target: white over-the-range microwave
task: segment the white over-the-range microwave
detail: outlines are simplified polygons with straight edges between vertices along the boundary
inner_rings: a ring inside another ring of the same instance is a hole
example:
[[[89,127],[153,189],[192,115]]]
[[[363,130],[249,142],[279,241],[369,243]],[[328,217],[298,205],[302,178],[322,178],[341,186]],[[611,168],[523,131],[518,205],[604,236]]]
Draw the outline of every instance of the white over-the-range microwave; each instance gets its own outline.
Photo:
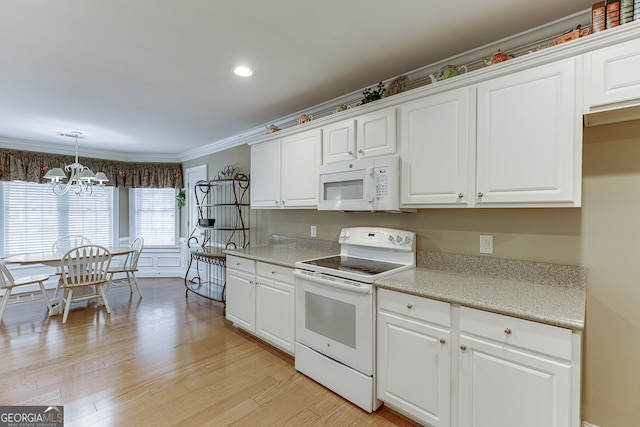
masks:
[[[415,212],[415,209],[400,209],[400,162],[398,154],[352,160],[320,166],[319,173],[320,196],[319,197],[318,210],[350,211],[372,211]]]

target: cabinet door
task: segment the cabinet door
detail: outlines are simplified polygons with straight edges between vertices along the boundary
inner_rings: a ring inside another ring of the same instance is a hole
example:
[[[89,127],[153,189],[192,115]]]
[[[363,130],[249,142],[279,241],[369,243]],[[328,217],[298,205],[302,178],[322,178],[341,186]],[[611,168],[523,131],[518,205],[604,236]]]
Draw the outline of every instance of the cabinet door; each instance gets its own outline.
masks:
[[[402,184],[401,204],[406,205],[428,205],[465,206],[476,197],[469,193],[469,159],[472,158],[474,145],[470,139],[470,100],[468,87],[444,93],[438,94],[403,104],[401,108],[401,131]]]
[[[286,137],[282,141],[282,167],[281,172],[282,204],[284,208],[293,207],[297,208],[304,207],[317,207],[319,186],[318,179],[318,170],[321,160],[321,129],[315,129]],[[257,178],[253,176],[252,183]]]
[[[477,204],[494,207],[557,206],[580,206],[582,130],[582,116],[576,92],[577,57],[501,77],[479,84],[477,90]]]
[[[640,38],[604,48],[585,54],[587,103],[588,111],[600,111],[604,109],[630,105],[636,105],[640,103],[640,55]]]
[[[280,140],[274,140],[251,146],[251,208],[279,208],[281,199],[280,194],[280,173],[281,167]]]
[[[356,158],[355,119],[351,119],[329,125],[322,127],[322,148],[323,164],[327,164],[336,162],[352,160]]]
[[[377,345],[377,398],[412,417],[436,427],[450,426],[450,330],[405,318],[391,313],[378,312]]]
[[[226,318],[238,326],[252,333],[255,333],[255,311],[254,276],[238,272],[227,270],[226,283]]]
[[[532,353],[461,334],[460,339],[460,427],[512,427],[571,426],[571,366],[569,362],[563,362]]]
[[[256,332],[257,336],[288,353],[294,355],[294,350],[295,338],[294,329],[295,325],[294,320],[294,304],[295,300],[294,285],[276,280],[275,274],[270,277],[258,276],[258,281],[256,289]]]
[[[357,152],[357,157],[370,157],[396,153],[396,115],[397,113],[395,108],[390,108],[384,110],[372,112],[357,118],[356,140]]]

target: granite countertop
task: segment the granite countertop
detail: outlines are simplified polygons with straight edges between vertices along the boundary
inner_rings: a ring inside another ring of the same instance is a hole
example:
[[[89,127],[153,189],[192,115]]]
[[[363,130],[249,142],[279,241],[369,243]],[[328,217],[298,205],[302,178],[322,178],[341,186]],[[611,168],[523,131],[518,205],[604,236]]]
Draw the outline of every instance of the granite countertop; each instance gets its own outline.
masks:
[[[418,251],[417,267],[378,280],[373,284],[378,287],[511,316],[579,331],[584,329],[586,298],[586,271],[584,267],[501,259],[426,251]],[[338,254],[340,249],[337,243],[319,240],[283,238],[275,235],[269,245],[224,251],[228,254],[291,268],[299,261]]]
[[[586,294],[585,289],[580,287],[568,287],[504,279],[420,268],[416,268],[395,274],[376,281],[377,287],[406,293],[488,311],[575,330],[583,330]]]
[[[227,250],[223,251],[227,254],[264,262],[291,268],[295,268],[295,262],[334,255],[340,253],[340,248],[337,242],[332,242],[323,240],[296,238],[292,238],[281,236],[272,236],[269,245],[239,249]]]

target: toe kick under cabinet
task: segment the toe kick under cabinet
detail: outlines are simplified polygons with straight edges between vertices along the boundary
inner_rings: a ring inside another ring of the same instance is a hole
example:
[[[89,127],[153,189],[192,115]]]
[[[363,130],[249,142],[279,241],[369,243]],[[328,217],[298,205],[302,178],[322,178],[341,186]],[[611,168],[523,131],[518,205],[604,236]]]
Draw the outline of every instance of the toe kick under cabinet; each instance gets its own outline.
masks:
[[[423,424],[436,427],[455,426],[465,427],[478,426],[504,427],[579,426],[581,334],[567,329],[447,303],[379,288],[378,293],[377,336],[377,397],[390,407]]]
[[[227,302],[226,317],[237,326],[258,337],[270,344],[287,353],[293,355],[295,342],[294,335],[294,303],[295,299],[294,288],[293,269],[259,261],[255,261],[227,254]]]

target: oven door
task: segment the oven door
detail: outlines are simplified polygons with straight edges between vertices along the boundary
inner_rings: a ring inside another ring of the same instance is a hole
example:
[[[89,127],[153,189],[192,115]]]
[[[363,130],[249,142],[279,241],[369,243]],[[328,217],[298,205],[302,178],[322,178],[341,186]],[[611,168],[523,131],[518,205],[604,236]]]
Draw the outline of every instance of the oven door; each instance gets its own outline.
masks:
[[[338,278],[332,280],[298,270],[294,271],[296,290],[296,340],[314,350],[369,376],[373,376],[374,328],[374,287],[370,284],[347,281]]]

